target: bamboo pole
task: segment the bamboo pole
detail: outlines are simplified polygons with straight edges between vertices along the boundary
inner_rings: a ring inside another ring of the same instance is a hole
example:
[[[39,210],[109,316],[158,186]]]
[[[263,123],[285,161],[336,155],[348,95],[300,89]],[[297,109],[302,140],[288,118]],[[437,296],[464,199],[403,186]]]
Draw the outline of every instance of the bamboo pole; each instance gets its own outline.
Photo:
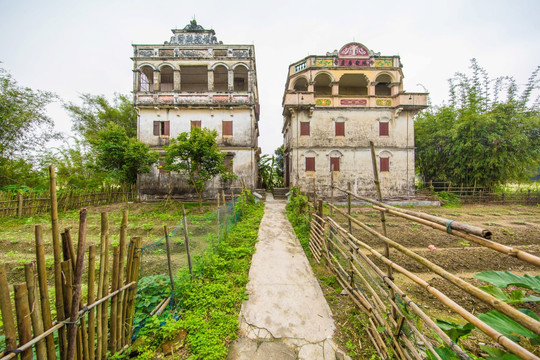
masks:
[[[10,297],[10,293],[7,279],[7,275],[5,265],[6,264],[0,263],[0,310],[2,315],[5,340],[6,348],[6,352],[14,350],[17,348],[17,338],[16,333],[15,322],[12,311],[12,307]]]
[[[104,232],[105,247],[104,254],[104,262],[100,264],[100,269],[102,265],[104,268],[104,277],[103,284],[102,296],[106,296],[109,292],[109,227],[108,214],[103,212],[104,226],[103,230]],[[101,305],[102,309],[101,315],[102,317],[101,321],[102,329],[102,358],[107,359],[107,350],[108,328],[108,302],[106,301]]]
[[[61,273],[62,270],[61,265],[62,260],[61,255],[61,249],[60,234],[58,220],[58,215],[56,191],[56,178],[54,166],[50,164],[49,169],[49,175],[50,179],[49,186],[50,196],[51,218],[54,262],[55,286],[55,294],[56,316],[57,321],[61,323],[65,318],[64,301],[62,280]],[[59,331],[59,340],[60,358],[64,360],[66,345],[66,338],[65,329],[61,328]]]
[[[117,303],[118,296],[114,296],[111,301],[110,314],[110,330],[109,343],[108,348],[111,353],[115,353],[117,346],[117,322],[116,322],[118,306],[118,301]],[[113,256],[112,279],[112,292],[116,291],[119,287],[119,278],[118,276],[120,271],[119,268],[119,247],[114,245],[113,250]]]
[[[129,295],[127,307],[128,307],[126,320],[127,326],[126,332],[127,342],[131,342],[130,338],[132,330],[133,324],[133,318],[135,310],[135,301],[137,289],[137,285],[131,287],[129,291]],[[139,274],[141,259],[141,249],[142,239],[139,237],[135,238],[135,242],[133,260],[133,264],[130,277],[133,282],[137,283],[139,278]]]
[[[36,250],[36,258],[39,288],[42,317],[43,317],[43,327],[45,331],[52,327],[52,319],[50,307],[50,302],[48,288],[46,264],[44,250],[44,243],[42,233],[42,227],[36,224],[35,228]],[[56,352],[53,334],[46,337],[47,355],[48,360],[56,360]]]
[[[28,302],[30,309],[31,320],[32,324],[34,337],[40,336],[43,332],[43,323],[40,305],[38,299],[38,291],[35,279],[36,276],[35,271],[35,262],[25,264],[25,277],[28,293]],[[36,344],[36,354],[38,359],[47,359],[47,349],[45,339]]]
[[[193,276],[191,259],[189,243],[189,238],[187,226],[187,219],[185,209],[183,203],[181,204],[182,208],[183,217],[184,231],[186,248],[188,263],[189,271],[191,276]],[[234,203],[234,198],[233,200],[233,205]]]
[[[217,241],[219,244],[220,238],[220,198],[218,193],[217,196],[217,211],[216,209],[217,215]]]
[[[78,327],[77,324],[79,307],[81,296],[81,282],[83,269],[86,235],[87,210],[85,209],[80,210],[79,228],[77,256],[75,263],[75,268],[72,288],[73,294],[70,315],[70,323],[68,326],[68,343],[67,360],[73,360],[76,352],[76,344]],[[64,232],[69,240],[72,246],[71,237],[69,231]]]
[[[351,194],[350,196],[351,188],[351,183],[349,180],[348,185],[348,189],[349,193],[347,195],[347,211],[349,216],[351,216]],[[348,226],[349,232],[353,233],[352,232],[352,224],[350,220],[348,220]]]
[[[102,212],[101,215],[100,255],[99,272],[97,295],[97,299],[100,299],[105,296],[105,272],[106,252],[108,251],[106,231],[108,224],[106,213]],[[103,318],[104,307],[101,305],[97,307],[96,314],[96,337],[97,341],[96,348],[96,359],[101,360],[104,352],[107,352],[103,347],[103,337],[104,337],[102,324]]]
[[[119,246],[119,262],[118,285],[119,287],[128,282],[124,282],[125,269],[124,271],[126,252],[127,231],[128,223],[128,210],[124,208],[122,219],[120,231]],[[116,343],[117,345],[117,349],[121,347],[122,337],[122,328],[123,300],[123,294],[116,297],[117,305],[117,315],[115,321],[116,321],[117,335]]]
[[[513,353],[523,358],[540,360],[539,358],[527,350],[523,348],[495,330],[480,320],[449,298],[444,294],[419,277],[388,259],[378,252],[351,235],[350,238],[358,245],[368,250],[386,264],[393,267],[397,271],[403,274],[420,285],[429,292],[441,300],[442,303],[471,323],[501,345]],[[361,223],[355,219],[352,219],[354,223]],[[339,209],[335,208],[335,210],[340,211]]]
[[[121,347],[125,346],[127,343],[128,330],[127,323],[127,306],[129,291],[123,293],[122,305],[121,334]],[[127,263],[126,264],[126,282],[131,282],[133,259],[135,247],[135,238],[132,238],[130,241]]]
[[[96,249],[94,245],[90,245],[89,250],[88,275],[88,293],[87,304],[88,306],[92,305],[95,301],[95,265]],[[88,331],[87,340],[89,352],[88,353],[88,360],[95,360],[95,310],[91,309],[88,313]]]
[[[28,292],[27,287],[25,283],[14,285],[15,306],[17,318],[17,325],[19,337],[19,346],[24,344],[32,339],[29,304],[28,303]],[[21,353],[20,360],[32,360],[33,356],[31,347]]]
[[[8,360],[12,359],[17,356],[17,354],[31,347],[44,338],[47,337],[66,325],[69,321],[65,319],[64,321],[56,324],[52,327],[44,332],[42,335],[31,340],[18,348],[14,351],[3,357],[0,360]],[[82,316],[85,312],[93,309],[101,304],[105,301],[121,292],[123,292],[137,284],[135,282],[131,282],[126,285],[120,289],[95,302],[95,303],[86,307],[86,308],[79,311],[79,316]]]
[[[437,265],[420,256],[402,245],[380,234],[366,225],[351,217],[353,222],[363,229],[407,256],[415,260],[442,277],[487,304],[539,335],[540,333],[540,322],[527,315],[522,313],[506,303],[502,302],[493,296],[479,289]],[[348,216],[332,205],[328,204],[344,216]]]
[[[167,256],[168,268],[171,286],[171,291],[174,292],[174,282],[172,270],[171,256],[170,253],[170,246],[168,230],[167,226],[165,224],[164,229],[164,231],[166,243]]]

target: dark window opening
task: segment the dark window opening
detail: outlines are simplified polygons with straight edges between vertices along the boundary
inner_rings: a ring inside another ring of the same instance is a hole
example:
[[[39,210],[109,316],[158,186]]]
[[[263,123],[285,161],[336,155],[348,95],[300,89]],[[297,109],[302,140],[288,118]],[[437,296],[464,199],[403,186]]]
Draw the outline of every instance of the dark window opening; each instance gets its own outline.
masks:
[[[140,69],[139,75],[140,77],[139,86],[139,90],[142,91],[153,91],[153,70],[150,66],[145,66]]]
[[[227,92],[228,90],[228,71],[226,67],[221,65],[218,66],[214,68],[214,91],[219,92]]]
[[[390,76],[386,74],[382,74],[384,75],[379,75],[376,79],[375,91],[375,95],[382,96],[391,96],[391,91],[390,84],[392,80]]]
[[[368,84],[368,80],[366,76],[362,74],[346,74],[341,77],[339,84],[339,95],[368,95],[368,90],[367,88]]]
[[[315,158],[313,157],[306,157],[305,160],[305,171],[315,171]]]
[[[242,66],[237,66],[234,70],[234,91],[248,91],[248,71],[246,67]]]
[[[308,89],[308,83],[306,79],[302,77],[297,80],[296,81],[294,84],[294,90],[297,91],[307,91]]]
[[[161,68],[161,79],[160,90],[163,91],[172,91],[173,89],[174,78],[173,74],[173,70],[170,66],[165,66]]]
[[[389,123],[387,122],[379,122],[379,136],[389,136]]]
[[[231,171],[233,171],[233,162],[234,154],[227,154],[224,160],[224,165]]]
[[[332,95],[331,78],[326,74],[320,74],[315,77],[314,86],[314,91],[316,96],[325,95]]]
[[[168,121],[154,121],[153,124],[153,134],[156,136],[169,136],[170,134],[170,122]]]
[[[181,90],[189,92],[208,92],[208,70],[206,66],[180,66],[181,76]]]

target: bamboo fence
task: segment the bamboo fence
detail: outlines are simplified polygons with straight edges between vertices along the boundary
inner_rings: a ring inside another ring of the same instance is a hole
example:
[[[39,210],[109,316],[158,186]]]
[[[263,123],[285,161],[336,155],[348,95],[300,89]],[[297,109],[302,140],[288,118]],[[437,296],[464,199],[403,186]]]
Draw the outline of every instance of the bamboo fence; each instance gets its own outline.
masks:
[[[373,161],[374,179],[378,196],[377,200],[353,194],[349,183],[348,189],[333,187],[334,191],[347,195],[347,209],[339,208],[314,196],[312,206],[309,246],[316,262],[325,264],[335,275],[341,285],[348,293],[355,304],[367,315],[368,321],[367,333],[376,351],[382,359],[424,359],[427,350],[438,360],[442,357],[434,350],[442,343],[453,351],[461,359],[472,358],[457,344],[452,340],[420,306],[411,300],[410,295],[396,284],[394,277],[396,273],[418,285],[450,311],[472,324],[494,342],[523,359],[540,359],[528,348],[521,343],[513,341],[452,300],[447,294],[433,286],[411,271],[391,260],[391,253],[396,251],[421,264],[429,271],[438,275],[443,279],[455,285],[470,296],[505,315],[535,334],[540,334],[540,322],[465,281],[388,237],[385,231],[385,214],[392,214],[446,233],[450,236],[466,239],[486,248],[521,260],[540,268],[540,258],[527,252],[515,249],[491,240],[492,233],[485,229],[422,213],[390,206],[382,202],[378,178],[377,164]],[[381,215],[382,234],[351,215],[351,198],[371,204]],[[376,240],[384,251],[380,252],[363,240],[368,237]],[[329,208],[329,213],[323,213],[323,204]]]
[[[9,287],[5,265],[0,263],[0,311],[2,316],[5,339],[5,349],[0,351],[0,360],[7,360],[17,358],[30,360],[34,357],[40,360],[72,359],[83,360],[102,360],[117,352],[122,351],[130,345],[141,256],[142,239],[134,236],[127,245],[127,230],[128,214],[126,209],[123,214],[119,245],[112,247],[113,259],[109,257],[109,233],[107,213],[102,213],[101,243],[99,249],[99,274],[96,278],[96,246],[86,246],[87,209],[80,210],[78,242],[76,249],[69,228],[60,233],[58,226],[58,202],[56,198],[54,169],[50,167],[50,183],[51,193],[50,204],[54,261],[54,297],[50,297],[45,260],[44,244],[41,225],[35,226],[35,261],[25,266],[25,282]],[[88,290],[85,298],[81,288],[85,268],[88,281]],[[56,320],[51,311],[51,301],[55,304]],[[85,257],[89,263],[85,267]]]
[[[119,188],[106,188],[99,191],[92,192],[71,190],[63,192],[57,196],[57,207],[61,210],[66,210],[79,209],[83,207],[92,206],[104,205],[121,202],[134,201],[136,198],[136,190],[135,186],[124,186]],[[30,216],[51,211],[51,197],[50,193],[37,193],[19,194],[15,192],[4,193],[0,193],[0,217],[19,217]]]

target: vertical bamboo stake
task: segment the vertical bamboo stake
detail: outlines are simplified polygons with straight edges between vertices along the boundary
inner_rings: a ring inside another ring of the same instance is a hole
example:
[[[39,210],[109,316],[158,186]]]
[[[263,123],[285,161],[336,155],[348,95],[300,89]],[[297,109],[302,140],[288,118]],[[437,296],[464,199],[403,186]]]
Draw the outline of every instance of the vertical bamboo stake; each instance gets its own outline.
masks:
[[[95,246],[93,245],[89,247],[89,254],[88,277],[88,299],[87,304],[92,305],[95,301]],[[88,353],[88,360],[95,360],[95,308],[89,310],[88,315],[88,333],[87,340],[89,352]]]
[[[124,291],[122,303],[121,336],[121,342],[120,346],[122,347],[128,343],[128,333],[129,329],[127,325],[127,317],[128,315],[127,306],[130,289]],[[126,285],[132,281],[132,269],[136,238],[131,238],[130,243],[129,252],[126,265]]]
[[[234,195],[234,194],[231,190],[231,198],[233,214],[233,218],[235,225],[237,221],[236,210],[236,205]]]
[[[378,169],[376,160],[374,144],[373,141],[370,141],[371,152],[372,162],[373,167],[374,181],[376,186],[378,202],[382,202],[383,201],[381,189],[380,185]],[[382,210],[380,213],[381,223],[383,231],[383,234],[386,238],[387,234],[385,214]],[[384,254],[386,258],[390,258],[390,252],[389,247],[386,242],[384,245]],[[392,267],[388,264],[387,271],[388,277],[392,279],[393,272]],[[396,312],[395,307],[391,307],[392,316],[395,320],[396,316]],[[394,290],[390,288],[390,295],[393,302],[395,298]]]
[[[41,309],[43,320],[43,325],[45,331],[52,327],[52,318],[51,314],[47,278],[47,274],[44,250],[44,243],[42,235],[42,228],[39,224],[35,226],[36,250],[37,270],[38,274],[39,288],[41,304]],[[48,360],[56,360],[56,353],[53,334],[46,337],[47,355]]]
[[[348,182],[348,191],[349,193],[347,195],[348,215],[351,216],[351,182]],[[350,218],[348,220],[348,230],[352,235],[352,224]]]
[[[105,244],[104,257],[104,263],[100,264],[100,268],[103,264],[104,270],[104,277],[102,295],[103,297],[108,295],[109,285],[109,229],[108,214],[103,212],[102,220],[104,220],[103,227]],[[102,358],[107,358],[107,349],[108,327],[108,301],[106,301],[101,304],[102,308],[101,316],[102,316],[101,322],[102,328]]]
[[[17,325],[19,337],[19,347],[28,342],[32,339],[29,304],[28,303],[28,293],[27,289],[26,284],[22,283],[14,286],[15,300],[15,304],[17,319]],[[20,360],[32,360],[32,349],[31,347],[21,353]]]
[[[220,238],[220,198],[218,193],[217,195],[217,232],[217,240],[219,244]]]
[[[127,309],[126,324],[127,327],[126,332],[126,342],[129,343],[131,342],[130,336],[132,331],[134,311],[135,311],[135,301],[137,289],[137,285],[136,284],[129,289],[128,310]],[[131,270],[131,276],[130,274],[131,281],[138,283],[141,258],[141,246],[142,240],[140,237],[136,237],[134,242],[133,263]]]
[[[70,314],[70,324],[68,324],[68,343],[67,360],[73,360],[75,356],[76,348],[77,333],[78,327],[76,323],[78,319],[78,314],[81,295],[81,283],[83,268],[86,234],[87,210],[83,208],[80,212],[79,229],[77,257],[75,263],[75,268],[72,289],[73,293]],[[67,241],[71,242],[71,237],[68,230],[65,233],[69,240]]]
[[[334,202],[334,164],[331,164],[331,204],[335,203]],[[331,210],[331,214],[333,214],[333,210]]]
[[[189,240],[187,225],[186,214],[185,209],[183,203],[182,204],[183,221],[184,227],[185,240],[188,263],[189,271],[191,276],[193,276],[192,271],[192,266],[190,253]]]
[[[108,226],[107,221],[106,213],[102,212],[101,215],[101,230],[100,253],[99,278],[98,280],[97,297],[98,300],[105,296],[104,292],[105,272],[105,263],[106,251],[108,251],[106,242],[105,229]],[[97,331],[96,359],[101,360],[103,355],[103,340],[102,342],[103,335],[102,316],[104,307],[100,303],[97,307],[96,321]]]
[[[12,311],[12,308],[6,270],[4,264],[0,262],[0,309],[2,316],[6,347],[6,351],[13,350],[17,349],[17,339],[15,326],[15,322]]]
[[[62,272],[63,280],[63,294],[64,298],[63,300],[65,312],[65,319],[70,319],[70,311],[72,303],[72,284],[73,280],[72,275],[72,269],[71,260],[66,260],[61,263]],[[67,360],[68,351],[71,346],[76,346],[76,343],[72,344],[66,342],[65,352],[61,359]]]
[[[174,282],[173,277],[171,260],[170,251],[170,245],[167,226],[165,224],[164,229],[166,243],[167,255],[168,266],[168,270],[171,284],[171,291],[174,292]]]
[[[124,283],[124,278],[125,270],[124,270],[126,251],[127,230],[128,222],[128,210],[124,208],[122,219],[120,231],[119,248],[119,261],[118,286],[121,287]],[[117,340],[116,338],[117,349],[122,347],[122,322],[123,306],[122,308],[123,301],[122,301],[125,291],[116,297],[117,305],[116,325],[117,331]]]
[[[110,331],[109,344],[108,348],[111,353],[113,353],[116,351],[117,327],[116,319],[117,307],[117,302],[118,294],[111,299],[110,316]],[[116,291],[119,287],[119,257],[119,247],[114,245],[113,250],[113,256],[112,279],[112,292]]]
[[[63,290],[61,272],[61,248],[57,206],[56,187],[56,178],[54,166],[50,164],[49,168],[50,184],[49,184],[51,212],[52,237],[53,243],[54,265],[55,283],[56,315],[57,321],[63,321],[65,318]],[[65,327],[60,328],[58,333],[61,358],[64,358],[66,343]]]
[[[31,318],[34,338],[37,337],[43,333],[43,324],[40,305],[38,299],[38,291],[35,280],[35,263],[31,263],[25,264],[25,277],[28,293],[28,302],[30,309]],[[45,340],[43,339],[36,344],[36,354],[38,359],[47,359],[47,349]]]
[[[17,194],[17,204],[18,202],[17,211],[17,217],[22,217],[23,215],[23,198],[22,194]]]

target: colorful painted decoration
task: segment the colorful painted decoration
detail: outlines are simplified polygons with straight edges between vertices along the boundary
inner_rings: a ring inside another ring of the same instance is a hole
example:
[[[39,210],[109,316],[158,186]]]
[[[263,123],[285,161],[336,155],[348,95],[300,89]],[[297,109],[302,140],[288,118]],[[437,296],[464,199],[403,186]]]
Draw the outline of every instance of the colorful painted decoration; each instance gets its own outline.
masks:
[[[341,105],[350,106],[363,106],[367,105],[367,99],[341,99],[340,101]]]
[[[369,57],[369,50],[361,44],[357,43],[348,43],[350,44],[345,45],[339,52],[338,56],[341,57]]]
[[[334,62],[334,60],[332,59],[316,59],[315,62],[315,66],[320,67],[329,67],[333,66]]]
[[[376,105],[379,106],[390,106],[392,105],[392,101],[389,99],[377,99],[376,101]]]
[[[371,64],[370,63],[368,59],[335,59],[335,66],[359,67],[367,67]]]
[[[393,67],[393,59],[376,59],[375,62],[375,67]]]
[[[332,100],[330,99],[316,99],[316,105],[319,106],[330,106],[332,102]]]

